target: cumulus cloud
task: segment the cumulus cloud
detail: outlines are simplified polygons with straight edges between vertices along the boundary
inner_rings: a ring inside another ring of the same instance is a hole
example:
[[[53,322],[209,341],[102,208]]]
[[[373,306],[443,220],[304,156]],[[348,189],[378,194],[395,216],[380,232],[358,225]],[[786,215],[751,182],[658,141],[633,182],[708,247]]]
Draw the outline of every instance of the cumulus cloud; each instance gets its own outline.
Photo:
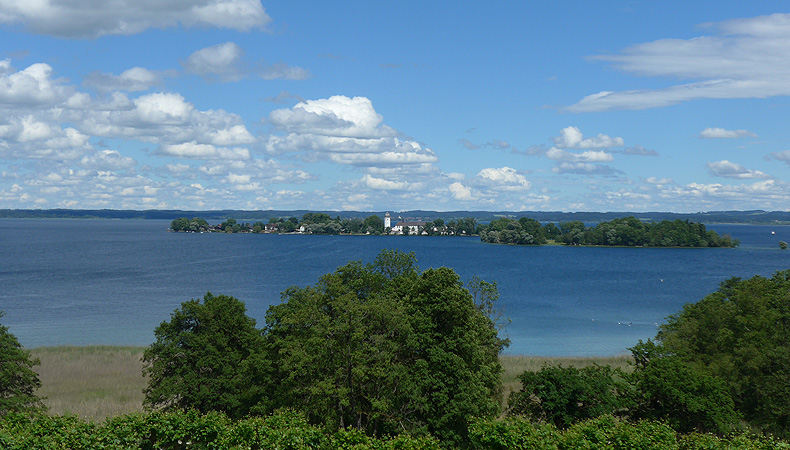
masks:
[[[73,1],[69,0],[29,1],[0,0],[0,23],[20,23],[28,30],[34,33],[66,38],[94,38],[106,35],[133,35],[150,28],[167,28],[179,25],[186,27],[215,27],[246,31],[253,29],[264,29],[271,21],[259,0],[198,0],[186,2],[178,0],[163,0],[155,2],[144,2],[132,0],[118,0],[110,2],[99,0]]]
[[[761,98],[790,94],[790,61],[786,56],[790,51],[790,13],[764,16],[707,24],[708,28],[718,30],[717,34],[697,37],[692,39],[664,39],[631,46],[618,55],[597,56],[593,59],[612,63],[617,69],[642,76],[700,80],[653,90],[603,91],[587,96],[575,104],[565,108],[566,111],[579,113],[622,109],[635,110],[667,106],[698,99]]]
[[[286,132],[341,137],[366,138],[374,138],[396,136],[395,130],[383,124],[383,117],[376,112],[370,100],[364,97],[356,97],[352,98],[338,95],[327,99],[309,100],[299,103],[290,109],[281,109],[273,111],[269,117],[269,122]]]
[[[761,179],[772,178],[771,176],[760,171],[752,170],[746,168],[736,163],[726,160],[706,163],[706,167],[709,173],[713,176],[726,178],[745,179]]]
[[[232,42],[226,42],[226,43],[204,48],[192,53],[186,60],[182,62],[182,66],[189,73],[195,74],[212,79],[217,78],[223,81],[237,81],[246,76],[248,70],[243,60],[244,51],[236,44]]]
[[[449,190],[452,196],[455,200],[464,201],[468,201],[473,199],[472,193],[471,189],[465,186],[460,182],[454,182],[449,185]]]
[[[409,187],[409,183],[405,182],[397,182],[371,176],[370,174],[363,175],[362,181],[368,188],[377,190],[396,191],[407,190]]]
[[[234,42],[228,42],[204,48],[195,52],[182,62],[182,66],[187,72],[201,76],[210,81],[235,82],[254,74],[266,80],[282,79],[289,80],[302,80],[310,77],[310,73],[306,69],[281,63],[266,65],[261,62],[252,65],[245,60],[243,49]]]
[[[585,139],[582,134],[579,128],[572,126],[561,129],[560,136],[553,138],[556,147],[567,149],[600,149],[616,147],[625,145],[623,139],[619,137],[613,138],[603,134],[599,134],[595,137]]]
[[[531,184],[524,175],[512,168],[506,166],[499,168],[483,168],[477,175],[475,181],[481,185],[487,188],[499,191],[507,191],[512,192],[525,191],[531,189]]]
[[[165,93],[151,93],[134,99],[127,110],[107,111],[81,111],[78,118],[80,130],[94,136],[137,139],[149,142],[168,144],[180,144],[191,143],[224,146],[234,146],[251,144],[255,141],[238,116],[219,110],[199,111],[179,94]]]
[[[613,155],[607,152],[599,150],[591,150],[580,153],[575,153],[554,147],[553,147],[546,151],[545,157],[557,161],[586,162],[609,162],[614,160]]]
[[[218,147],[208,144],[201,144],[190,142],[189,143],[173,144],[168,144],[160,146],[158,153],[165,156],[170,156],[186,158],[209,159],[236,160],[243,160],[250,159],[250,153],[248,149],[244,148],[228,148]]]
[[[137,161],[133,158],[121,155],[118,151],[112,150],[102,150],[90,155],[83,157],[80,162],[82,166],[99,170],[114,170],[112,171],[131,169],[137,165]]]
[[[713,139],[730,139],[748,137],[756,138],[758,136],[756,134],[747,130],[740,129],[736,130],[729,130],[721,128],[709,128],[704,129],[699,135],[700,138]]]
[[[10,61],[6,59],[3,63],[3,73],[0,77],[0,108],[15,108],[22,107],[29,109],[51,106],[65,100],[74,92],[73,88],[65,85],[60,81],[51,77],[53,70],[48,64],[40,63],[33,64],[21,71],[15,71],[10,65]]]
[[[10,116],[4,120],[0,118],[0,158],[9,159],[18,159],[59,160],[64,161],[78,159],[91,149],[88,136],[71,127],[62,128],[51,123],[45,118],[40,115]]]
[[[86,77],[83,84],[104,93],[115,91],[124,91],[131,92],[144,91],[156,86],[160,86],[163,84],[164,72],[153,71],[140,67],[134,67],[123,72],[117,76],[112,74],[99,72],[93,72]]]

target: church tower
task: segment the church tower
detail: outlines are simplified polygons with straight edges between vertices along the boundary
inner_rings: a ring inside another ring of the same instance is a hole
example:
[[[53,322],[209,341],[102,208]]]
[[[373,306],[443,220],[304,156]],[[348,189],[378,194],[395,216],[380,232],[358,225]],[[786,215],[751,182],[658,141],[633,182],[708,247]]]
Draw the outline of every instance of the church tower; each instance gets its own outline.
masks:
[[[384,228],[391,228],[391,220],[390,213],[388,212],[386,212],[384,218]]]

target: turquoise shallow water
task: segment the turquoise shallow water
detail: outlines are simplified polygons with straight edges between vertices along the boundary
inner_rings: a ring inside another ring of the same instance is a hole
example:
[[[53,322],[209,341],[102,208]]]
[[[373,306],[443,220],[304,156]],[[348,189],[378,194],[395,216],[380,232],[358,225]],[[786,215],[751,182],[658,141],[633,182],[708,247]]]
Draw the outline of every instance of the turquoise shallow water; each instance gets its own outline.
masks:
[[[777,270],[790,269],[790,251],[779,251],[778,240],[790,241],[790,227],[721,225],[708,227],[742,240],[740,249],[686,249],[523,247],[482,244],[478,238],[358,236],[244,235],[167,233],[167,221],[104,220],[2,219],[0,223],[0,307],[6,313],[0,322],[9,327],[25,347],[92,344],[147,345],[153,340],[153,329],[183,302],[209,292],[236,296],[247,304],[249,314],[262,324],[268,306],[280,301],[280,293],[289,286],[314,284],[320,276],[351,260],[371,261],[382,247],[416,252],[420,268],[446,266],[455,269],[465,280],[474,275],[499,284],[501,310],[511,322],[504,331],[513,343],[505,353],[540,355],[608,355],[624,353],[629,346],[655,335],[657,325],[687,302],[696,301],[717,288],[720,282],[730,277],[769,276]]]

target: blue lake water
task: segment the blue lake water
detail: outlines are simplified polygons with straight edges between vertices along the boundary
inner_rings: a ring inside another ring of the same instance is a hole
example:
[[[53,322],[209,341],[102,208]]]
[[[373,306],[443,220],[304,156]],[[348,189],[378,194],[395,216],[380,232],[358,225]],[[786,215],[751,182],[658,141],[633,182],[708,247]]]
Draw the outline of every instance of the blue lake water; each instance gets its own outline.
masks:
[[[475,275],[499,285],[501,310],[511,321],[504,332],[513,342],[505,353],[556,356],[622,354],[638,340],[654,337],[657,325],[688,302],[693,302],[716,290],[720,282],[730,277],[769,276],[779,270],[790,269],[790,252],[778,249],[779,240],[790,241],[790,226],[715,225],[708,227],[742,240],[740,249],[699,249],[528,247],[482,244],[478,238],[375,236],[345,236],[189,234],[166,232],[167,221],[133,220],[0,219],[0,310],[6,311],[1,321],[27,347],[62,345],[149,345],[153,340],[153,329],[184,301],[202,296],[208,291],[235,296],[247,304],[248,312],[262,326],[267,308],[280,301],[280,293],[288,287],[314,284],[318,277],[352,260],[371,261],[383,247],[415,252],[421,269],[444,266],[453,268],[465,280]]]

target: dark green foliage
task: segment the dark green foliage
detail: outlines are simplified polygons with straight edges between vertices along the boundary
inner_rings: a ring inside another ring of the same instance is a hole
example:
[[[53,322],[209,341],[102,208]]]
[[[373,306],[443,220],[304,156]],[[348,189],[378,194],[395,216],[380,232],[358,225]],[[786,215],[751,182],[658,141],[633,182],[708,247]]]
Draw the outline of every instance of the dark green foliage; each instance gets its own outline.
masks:
[[[484,450],[550,450],[557,449],[559,433],[553,425],[547,424],[535,424],[522,417],[509,417],[502,420],[476,420],[470,424],[469,431],[470,448]]]
[[[569,428],[558,440],[558,448],[562,450],[591,449],[636,450],[672,450],[679,449],[676,432],[665,423],[653,421],[639,421],[634,423],[620,420],[610,415],[606,415],[578,423]],[[708,448],[728,448],[725,444],[720,447],[713,446]],[[715,442],[720,444],[720,440]]]
[[[181,308],[173,311],[170,321],[163,322],[155,330],[156,341],[146,350],[143,357],[144,372],[149,378],[149,384],[145,391],[145,405],[150,408],[165,409],[193,409],[203,412],[215,410],[223,411],[234,417],[244,416],[262,395],[262,374],[266,369],[265,361],[255,356],[262,353],[263,339],[253,320],[247,316],[244,304],[235,298],[222,295],[217,296],[207,293],[202,300],[192,300],[182,303]]]
[[[739,418],[734,408],[734,404],[723,382],[703,370],[684,363],[674,356],[658,356],[650,359],[647,364],[637,366],[632,378],[634,385],[635,406],[632,415],[639,418],[645,418],[665,421],[678,431],[685,432],[697,431],[724,434],[735,428]]]
[[[668,322],[660,328],[657,339],[663,352],[672,354],[691,366],[703,369],[724,382],[738,410],[751,425],[763,427],[779,436],[790,437],[790,271],[781,271],[768,278],[757,276],[746,280],[732,278],[722,283],[718,290],[696,303],[687,305],[678,313],[668,318]]]
[[[267,315],[267,336],[270,358],[277,371],[272,408],[286,406],[306,411],[311,421],[341,428],[351,426],[372,435],[430,432],[444,441],[460,444],[465,440],[468,419],[475,416],[492,417],[499,413],[500,367],[498,356],[505,342],[498,338],[496,325],[462,284],[454,270],[443,268],[418,272],[413,254],[384,250],[373,264],[350,263],[325,276],[314,286],[290,289],[283,294],[284,303],[271,307]]]
[[[29,352],[23,349],[15,336],[8,331],[8,327],[0,325],[0,417],[10,413],[19,412],[33,412],[43,409],[40,399],[35,395],[35,391],[42,385],[33,367],[40,362],[32,358]],[[0,319],[5,314],[0,310]]]
[[[503,218],[494,220],[480,232],[481,240],[490,243],[526,245],[543,245],[550,239],[570,245],[674,247],[732,247],[740,245],[738,240],[733,241],[728,235],[720,236],[713,231],[706,230],[704,224],[678,220],[655,223],[645,223],[633,217],[620,218],[591,227],[586,227],[583,222],[577,221],[561,223],[559,227],[551,223],[542,226],[539,222],[533,219],[523,217],[518,220]]]
[[[228,450],[256,449],[319,450],[435,450],[454,447],[429,436],[417,437],[404,435],[374,439],[354,429],[327,430],[309,424],[304,415],[286,410],[264,417],[255,417],[233,420],[220,413],[199,414],[194,411],[156,412],[115,417],[102,424],[91,423],[72,416],[61,417],[9,415],[0,419],[0,447],[4,450],[134,450],[175,449]],[[546,424],[536,425],[519,418],[475,420],[470,424],[466,447],[477,450],[573,450],[579,449],[630,450],[778,450],[788,448],[788,443],[765,437],[738,434],[725,437],[696,433],[679,435],[665,423],[652,421],[625,422],[606,415],[598,418],[576,424],[563,431]]]
[[[577,422],[607,414],[616,414],[626,406],[623,394],[629,388],[622,380],[622,374],[606,366],[595,365],[579,369],[574,367],[546,366],[537,372],[525,371],[519,378],[522,384],[522,390],[511,393],[508,403],[509,414],[523,415],[533,420],[550,423],[559,428],[565,428]]]
[[[721,381],[735,404],[735,408],[751,426],[761,427],[779,436],[790,437],[790,271],[781,271],[768,278],[757,276],[746,280],[732,278],[722,283],[718,290],[696,303],[686,304],[680,312],[669,317],[667,323],[661,327],[656,339],[658,344],[636,346],[640,354],[637,359],[646,361],[648,367],[656,360],[664,359],[663,355],[672,355],[684,363],[690,373],[707,373]]]
[[[186,217],[182,217],[176,219],[171,222],[170,229],[177,232],[179,231],[186,232],[204,232],[209,231],[210,228],[208,223],[206,220],[198,218],[189,219]]]

